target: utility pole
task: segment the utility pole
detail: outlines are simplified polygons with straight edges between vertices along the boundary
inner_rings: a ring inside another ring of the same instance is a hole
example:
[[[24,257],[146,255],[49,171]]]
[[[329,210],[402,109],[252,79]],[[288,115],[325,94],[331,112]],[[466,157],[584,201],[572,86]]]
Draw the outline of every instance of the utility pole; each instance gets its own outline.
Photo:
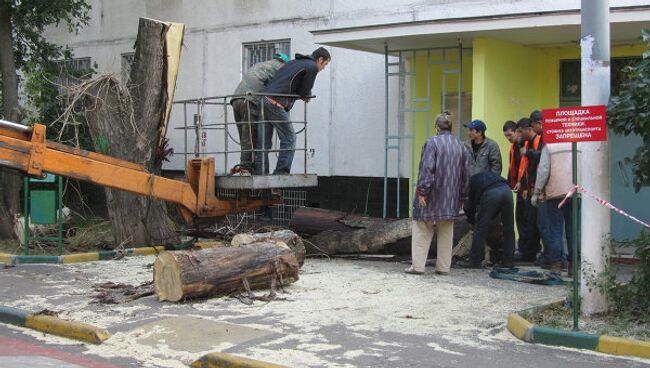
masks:
[[[610,43],[609,0],[581,0],[581,106],[607,105],[610,95]],[[592,200],[587,199],[581,203],[581,239],[582,268],[581,295],[582,299],[581,311],[586,315],[607,311],[606,297],[593,285],[587,285],[589,279],[605,270],[609,252],[608,239],[610,235],[610,214],[609,209]],[[581,143],[581,181],[586,189],[606,200],[610,200],[610,180],[609,146],[608,141]]]

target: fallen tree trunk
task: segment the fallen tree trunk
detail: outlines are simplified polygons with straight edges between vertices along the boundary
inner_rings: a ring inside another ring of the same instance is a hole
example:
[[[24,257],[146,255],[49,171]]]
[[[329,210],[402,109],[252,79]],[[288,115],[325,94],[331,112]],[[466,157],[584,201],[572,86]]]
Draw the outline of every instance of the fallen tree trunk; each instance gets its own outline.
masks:
[[[348,214],[338,211],[307,207],[300,207],[295,212],[289,224],[290,228],[297,233],[308,235],[315,235],[325,231],[350,231],[357,228],[367,228],[374,225],[381,225],[394,220],[377,218]]]
[[[181,251],[163,252],[159,255],[154,264],[154,289],[160,301],[166,300],[175,302],[184,299],[228,294],[239,291],[270,287],[274,288],[276,284],[283,285],[298,280],[299,265],[292,251],[286,246],[281,246],[271,243],[255,243],[237,247],[230,247],[200,250],[196,251]]]
[[[243,234],[236,234],[231,241],[231,246],[253,245],[256,243],[270,243],[287,245],[294,253],[301,268],[304,262],[306,251],[302,238],[292,231],[290,230],[280,230],[276,231],[263,233]]]
[[[311,236],[304,238],[305,246],[309,254],[325,254],[329,255],[338,254],[363,253],[389,253],[403,255],[411,255],[411,229],[412,219],[387,219],[350,215],[337,211],[303,207],[296,210],[290,224],[291,229],[297,233]],[[454,244],[458,244],[459,240],[469,231],[469,226],[464,217],[454,221]],[[436,253],[437,237],[433,236],[429,254],[435,258]]]
[[[367,228],[348,231],[342,231],[330,230],[324,231],[308,239],[307,247],[311,252],[318,253],[324,253],[330,255],[340,253],[375,253],[383,251],[386,245],[394,243],[399,240],[410,237],[411,233],[411,219],[402,219],[384,223],[379,225],[373,225]]]

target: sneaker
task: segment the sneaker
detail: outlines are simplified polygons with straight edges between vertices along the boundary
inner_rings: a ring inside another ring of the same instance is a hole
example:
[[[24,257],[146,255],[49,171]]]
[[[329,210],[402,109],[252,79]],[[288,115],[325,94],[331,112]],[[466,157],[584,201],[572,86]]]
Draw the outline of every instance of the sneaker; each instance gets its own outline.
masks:
[[[468,261],[460,260],[453,265],[457,268],[477,269],[481,269],[482,267],[480,263],[474,263],[470,261]]]
[[[560,261],[556,261],[558,262],[552,262],[550,265],[550,272],[553,273],[560,274],[562,271],[562,262]]]
[[[412,266],[405,269],[404,272],[408,274],[420,275],[425,274],[423,273],[425,272],[416,270],[415,270]]]
[[[242,165],[235,165],[230,171],[230,175],[233,176],[251,176],[252,170]]]
[[[447,272],[435,270],[435,274],[443,276],[448,276],[449,274],[449,272]]]

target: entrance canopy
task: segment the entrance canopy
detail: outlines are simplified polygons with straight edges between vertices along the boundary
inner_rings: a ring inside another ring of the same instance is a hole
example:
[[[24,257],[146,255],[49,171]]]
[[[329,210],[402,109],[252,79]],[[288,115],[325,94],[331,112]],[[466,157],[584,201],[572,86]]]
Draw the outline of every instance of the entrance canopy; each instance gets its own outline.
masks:
[[[386,45],[391,50],[398,50],[435,47],[456,47],[460,41],[464,45],[471,46],[474,38],[493,38],[528,46],[565,46],[570,44],[579,45],[581,20],[579,10],[511,14],[464,18],[442,19],[397,23],[379,24],[345,28],[312,31],[315,43],[343,48],[384,54]],[[629,43],[638,43],[641,29],[650,29],[650,6],[614,7],[610,10],[611,38],[612,45],[619,45]]]

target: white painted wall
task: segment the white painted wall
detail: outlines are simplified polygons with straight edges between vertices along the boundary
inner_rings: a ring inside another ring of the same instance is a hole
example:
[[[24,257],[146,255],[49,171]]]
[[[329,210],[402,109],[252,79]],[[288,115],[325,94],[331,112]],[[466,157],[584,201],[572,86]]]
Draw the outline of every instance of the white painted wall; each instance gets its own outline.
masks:
[[[93,0],[90,24],[75,35],[68,34],[62,29],[53,29],[47,35],[51,41],[72,46],[76,57],[91,57],[100,72],[120,73],[121,53],[133,51],[139,16],[185,23],[186,31],[175,100],[231,94],[241,77],[242,43],[278,39],[291,39],[291,52],[309,53],[318,46],[313,43],[312,30],[400,22],[572,9],[580,8],[580,0],[502,0],[498,1],[442,0],[377,0],[371,1],[313,0]],[[309,126],[308,146],[314,153],[308,159],[309,171],[320,175],[383,176],[384,138],[384,56],[342,49],[330,49],[333,59],[329,67],[318,75],[313,93],[318,97],[309,104],[308,115]],[[172,128],[182,125],[182,110],[174,109],[168,137],[177,152],[183,151],[183,132]],[[647,1],[613,0],[611,6],[646,5]],[[182,156],[176,155],[166,169],[180,169],[184,168]],[[293,166],[295,172],[302,170],[303,164],[302,154],[296,154]],[[294,119],[302,115],[302,110],[298,105],[292,113]],[[213,134],[208,137],[210,145],[221,139]]]

